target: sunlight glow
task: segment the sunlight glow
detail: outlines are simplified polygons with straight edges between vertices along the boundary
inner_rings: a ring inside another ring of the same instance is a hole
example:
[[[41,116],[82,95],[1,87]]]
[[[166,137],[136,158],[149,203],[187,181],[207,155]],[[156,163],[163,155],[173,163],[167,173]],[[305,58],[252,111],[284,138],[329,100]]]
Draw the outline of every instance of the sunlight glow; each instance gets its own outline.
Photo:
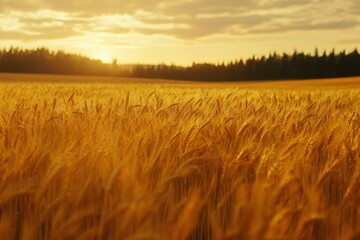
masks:
[[[100,49],[102,48],[98,49],[97,49],[90,53],[89,54],[90,57],[96,59],[98,59],[105,63],[111,63],[114,57],[112,56],[111,51],[106,49]]]

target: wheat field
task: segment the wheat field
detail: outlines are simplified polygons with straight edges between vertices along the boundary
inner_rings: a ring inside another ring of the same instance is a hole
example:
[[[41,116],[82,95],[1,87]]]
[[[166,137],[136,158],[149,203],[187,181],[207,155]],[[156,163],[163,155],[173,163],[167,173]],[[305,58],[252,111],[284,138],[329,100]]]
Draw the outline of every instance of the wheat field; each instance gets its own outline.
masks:
[[[194,86],[163,84],[35,83],[0,83],[0,233],[1,239],[165,239],[220,239],[224,240],[287,239],[338,239],[355,240],[360,238],[360,89],[251,89],[238,86]]]

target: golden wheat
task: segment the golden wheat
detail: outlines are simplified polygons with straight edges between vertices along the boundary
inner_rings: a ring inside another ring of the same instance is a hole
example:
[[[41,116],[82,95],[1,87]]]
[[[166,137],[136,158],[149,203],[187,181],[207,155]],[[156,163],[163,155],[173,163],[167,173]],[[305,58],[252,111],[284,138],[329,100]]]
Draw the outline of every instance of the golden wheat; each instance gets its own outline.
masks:
[[[156,85],[140,84],[91,84],[0,83],[0,239],[231,239],[357,239],[360,234],[360,111],[360,90],[300,90],[243,89],[236,87]]]

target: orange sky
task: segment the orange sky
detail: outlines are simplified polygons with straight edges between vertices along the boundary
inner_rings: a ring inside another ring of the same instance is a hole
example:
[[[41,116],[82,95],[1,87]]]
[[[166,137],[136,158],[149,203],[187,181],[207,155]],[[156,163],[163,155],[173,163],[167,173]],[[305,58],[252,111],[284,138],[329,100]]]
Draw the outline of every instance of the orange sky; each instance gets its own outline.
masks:
[[[83,54],[106,61],[117,58],[119,63],[173,63],[187,65],[194,61],[221,62],[274,52],[293,52],[295,48],[299,51],[312,52],[317,46],[319,50],[344,49],[351,50],[360,46],[360,1],[356,0],[169,0],[101,0],[64,1],[50,0],[0,0],[0,47],[18,46],[26,48],[47,47],[54,50],[59,49]]]

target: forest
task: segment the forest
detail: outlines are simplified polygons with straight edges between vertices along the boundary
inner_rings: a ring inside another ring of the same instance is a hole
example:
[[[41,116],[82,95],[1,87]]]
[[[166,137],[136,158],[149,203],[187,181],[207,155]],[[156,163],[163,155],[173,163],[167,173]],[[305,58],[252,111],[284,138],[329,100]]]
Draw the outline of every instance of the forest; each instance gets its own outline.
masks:
[[[0,50],[0,72],[25,73],[34,73],[76,75],[119,76],[160,79],[188,80],[201,81],[234,81],[269,80],[295,79],[330,78],[360,76],[360,55],[357,49],[350,52],[343,51],[335,52],[335,51],[319,53],[317,49],[311,54],[295,51],[291,54],[282,53],[284,54],[273,53],[266,56],[237,60],[226,63],[194,63],[190,66],[185,67],[183,66],[161,64],[157,65],[135,64],[137,65],[119,65],[115,59],[112,64],[109,64],[80,55],[72,54],[61,51],[51,51],[45,48],[31,49],[33,50],[10,47],[12,48]]]
[[[55,74],[74,75],[110,75],[115,74],[116,70],[111,65],[102,63],[100,60],[94,60],[81,55],[67,53],[63,51],[51,51],[47,48],[25,49],[10,47],[12,48],[0,50],[0,72],[17,73]]]

